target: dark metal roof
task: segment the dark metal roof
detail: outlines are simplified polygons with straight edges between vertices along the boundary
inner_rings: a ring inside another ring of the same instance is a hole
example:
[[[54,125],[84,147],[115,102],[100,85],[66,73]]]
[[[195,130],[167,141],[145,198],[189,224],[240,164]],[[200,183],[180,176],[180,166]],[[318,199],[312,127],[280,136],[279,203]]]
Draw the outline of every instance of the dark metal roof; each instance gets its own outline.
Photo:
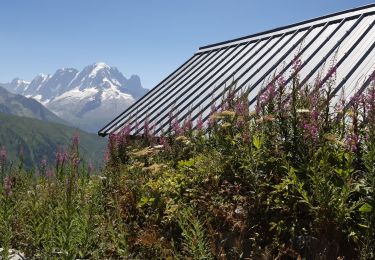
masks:
[[[133,134],[143,133],[143,123],[146,119],[150,125],[155,126],[156,133],[169,130],[170,114],[180,122],[189,116],[195,121],[201,113],[205,121],[209,117],[211,104],[219,105],[223,95],[233,84],[236,92],[245,91],[249,93],[249,106],[254,106],[257,97],[264,83],[272,79],[275,74],[282,74],[289,81],[291,77],[290,69],[296,57],[302,60],[300,74],[302,83],[310,83],[320,74],[325,74],[333,61],[337,69],[336,82],[334,93],[343,93],[347,99],[351,99],[354,94],[365,89],[369,83],[369,77],[375,69],[375,4],[365,6],[337,13],[248,36],[202,47],[188,60],[144,96],[100,130],[99,135],[104,136],[111,133],[117,133],[126,125],[131,125]],[[336,96],[332,99],[335,103]]]

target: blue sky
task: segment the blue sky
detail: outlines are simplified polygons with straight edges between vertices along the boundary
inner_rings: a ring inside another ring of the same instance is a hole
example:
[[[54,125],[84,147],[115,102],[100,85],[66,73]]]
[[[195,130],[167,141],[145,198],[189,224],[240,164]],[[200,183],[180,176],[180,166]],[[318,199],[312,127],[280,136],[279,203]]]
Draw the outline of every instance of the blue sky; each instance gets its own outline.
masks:
[[[144,86],[150,89],[154,86],[192,55],[200,46],[231,39],[347,9],[373,3],[366,0],[316,0],[312,1],[292,0],[187,0],[183,1],[173,0],[110,0],[106,1],[92,0],[32,0],[3,0],[0,4],[0,82],[8,82],[16,76],[30,81],[37,73],[54,73],[58,68],[71,67],[80,69],[99,60],[116,67],[128,77],[132,74],[139,74]]]

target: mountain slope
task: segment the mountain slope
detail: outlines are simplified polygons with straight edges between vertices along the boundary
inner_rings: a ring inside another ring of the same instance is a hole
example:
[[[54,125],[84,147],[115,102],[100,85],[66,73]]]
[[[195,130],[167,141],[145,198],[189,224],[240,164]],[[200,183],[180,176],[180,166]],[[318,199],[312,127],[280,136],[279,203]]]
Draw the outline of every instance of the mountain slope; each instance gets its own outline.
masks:
[[[106,145],[106,139],[101,138],[94,134],[90,134],[64,125],[46,122],[40,120],[4,114],[0,112],[0,149],[3,145],[8,151],[9,156],[11,160],[17,160],[20,149],[23,150],[25,165],[29,167],[33,165],[39,165],[40,161],[45,158],[53,165],[55,161],[55,153],[59,150],[68,149],[71,142],[72,136],[77,132],[80,136],[80,145],[81,153],[85,161],[91,161],[98,166],[103,160],[103,156]]]
[[[38,119],[45,121],[58,123],[63,124],[69,124],[63,120],[47,109],[41,104],[35,100],[31,98],[27,98],[21,95],[11,93],[4,88],[0,86],[0,112],[7,114]]]
[[[147,89],[142,87],[140,79],[137,75],[133,75],[128,79],[115,67],[108,66],[107,64],[100,62],[85,67],[81,72],[73,68],[58,69],[53,76],[40,74],[29,83],[23,80],[15,79],[11,83],[5,84],[5,87],[12,92],[36,99],[61,118],[86,131],[95,132],[102,127],[115,116],[119,114],[147,92]]]

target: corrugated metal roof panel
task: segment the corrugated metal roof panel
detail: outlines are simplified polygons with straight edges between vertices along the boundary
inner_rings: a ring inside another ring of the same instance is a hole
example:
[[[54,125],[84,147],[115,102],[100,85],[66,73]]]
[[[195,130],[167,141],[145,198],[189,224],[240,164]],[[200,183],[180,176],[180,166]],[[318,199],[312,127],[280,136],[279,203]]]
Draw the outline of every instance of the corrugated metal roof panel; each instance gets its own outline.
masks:
[[[319,75],[323,75],[322,81],[333,61],[337,69],[336,83],[334,91],[336,95],[343,92],[346,98],[350,99],[357,91],[362,91],[369,83],[368,78],[375,68],[375,4],[366,6],[318,18],[242,38],[202,47],[185,63],[143,97],[99,131],[99,135],[105,135],[119,132],[125,124],[130,124],[132,128],[132,135],[142,133],[144,120],[155,126],[156,133],[168,130],[171,117],[181,122],[189,116],[195,121],[201,113],[205,120],[209,115],[211,104],[219,105],[223,94],[234,84],[235,92],[246,91],[249,95],[249,106],[254,106],[256,99],[264,84],[272,79],[275,75],[283,74],[287,81],[291,81],[290,69],[296,58],[301,59],[300,77],[303,83],[310,83]],[[337,100],[337,96],[332,99]]]

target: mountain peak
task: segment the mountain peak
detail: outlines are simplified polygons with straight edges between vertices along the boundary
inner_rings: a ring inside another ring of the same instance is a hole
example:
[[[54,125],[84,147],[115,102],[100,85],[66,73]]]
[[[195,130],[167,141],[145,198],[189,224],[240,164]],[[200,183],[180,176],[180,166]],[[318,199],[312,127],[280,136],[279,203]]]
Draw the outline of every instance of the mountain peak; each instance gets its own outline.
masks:
[[[105,63],[103,62],[97,62],[97,63],[92,64],[93,68],[89,76],[91,78],[92,78],[96,77],[97,73],[102,70],[104,69],[108,69],[112,68]]]
[[[103,62],[97,62],[93,64],[95,67],[106,68],[110,68],[110,66]]]
[[[39,73],[36,77],[37,78],[46,79],[51,76],[48,74]]]
[[[23,80],[17,77],[18,78],[14,78],[11,82],[11,84],[19,86],[19,85],[23,84],[28,85],[26,84],[30,84],[30,82]]]
[[[87,130],[96,132],[99,128],[115,114],[119,114],[137,99],[147,92],[142,86],[139,76],[133,74],[128,80],[116,67],[110,66],[103,62],[97,62],[85,67],[80,71],[73,68],[67,68],[59,69],[52,75],[40,74],[36,77],[28,84],[15,81],[5,86],[13,92],[36,99],[57,115],[76,126]]]

